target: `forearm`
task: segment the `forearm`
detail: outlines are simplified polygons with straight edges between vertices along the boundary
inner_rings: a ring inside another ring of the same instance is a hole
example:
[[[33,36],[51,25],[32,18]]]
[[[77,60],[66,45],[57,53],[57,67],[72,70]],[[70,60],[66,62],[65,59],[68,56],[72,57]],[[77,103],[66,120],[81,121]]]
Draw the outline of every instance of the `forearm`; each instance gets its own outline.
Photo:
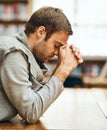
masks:
[[[30,81],[29,80],[29,76],[28,65],[22,54],[18,52],[13,52],[13,55],[12,53],[8,55],[1,68],[1,82],[3,86],[2,86],[8,98],[11,103],[17,110],[21,117],[31,124],[36,122],[40,117],[55,100],[60,94],[63,90],[64,88],[62,83],[57,77],[53,76],[50,79],[45,85],[40,84],[36,79],[36,77]],[[16,60],[17,59],[19,60]]]
[[[52,76],[48,82],[44,85],[42,86],[41,84],[41,89],[40,89],[37,91],[31,89],[32,87],[36,87],[34,86],[30,86],[30,84],[20,85],[15,83],[15,84],[11,82],[11,84],[6,82],[2,80],[3,85],[5,86],[4,88],[7,95],[9,99],[13,105],[17,110],[21,117],[27,121],[27,122],[31,124],[36,123],[36,122],[43,114],[48,108],[56,99],[61,93],[62,92],[64,88],[62,82],[57,78],[58,77]]]
[[[43,114],[47,109],[56,99],[61,93],[64,89],[64,87],[62,83],[59,78],[55,77],[57,76],[52,76],[49,80],[37,93],[39,93],[40,96],[42,100],[41,100],[43,104],[42,103],[43,107],[42,110],[43,108]]]
[[[69,71],[67,69],[63,69],[63,67],[62,66],[58,66],[57,68],[56,66],[55,72],[54,70],[53,75],[60,79],[63,84],[65,80],[69,74]]]

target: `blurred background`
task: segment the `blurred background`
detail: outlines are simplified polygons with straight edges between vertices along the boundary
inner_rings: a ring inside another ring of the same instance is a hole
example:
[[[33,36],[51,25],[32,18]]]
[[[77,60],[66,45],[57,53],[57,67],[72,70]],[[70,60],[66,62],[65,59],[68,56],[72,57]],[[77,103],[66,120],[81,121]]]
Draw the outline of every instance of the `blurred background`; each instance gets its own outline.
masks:
[[[64,14],[65,13],[69,20],[72,26],[74,34],[69,38],[68,43],[71,44],[73,43],[80,48],[85,62],[80,65],[71,73],[67,79],[64,84],[65,87],[107,87],[107,34],[107,18],[106,14],[107,10],[107,0],[0,0],[0,35],[12,35],[17,32],[18,32],[23,29],[26,22],[34,11],[43,6],[50,6],[57,7],[63,10]],[[49,71],[46,75],[45,81],[46,80],[47,80],[50,75],[55,67],[56,66],[57,58],[55,57],[51,59],[47,65],[50,67]]]

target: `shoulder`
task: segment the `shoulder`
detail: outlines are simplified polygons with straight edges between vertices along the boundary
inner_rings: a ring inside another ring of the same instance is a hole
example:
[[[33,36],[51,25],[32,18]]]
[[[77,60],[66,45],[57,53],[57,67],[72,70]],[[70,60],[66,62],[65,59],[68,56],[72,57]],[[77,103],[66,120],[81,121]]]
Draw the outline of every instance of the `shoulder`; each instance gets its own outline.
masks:
[[[0,49],[4,49],[4,50],[9,48],[14,47],[16,46],[16,48],[18,43],[19,45],[19,41],[14,37],[10,36],[1,36],[0,39]]]
[[[0,39],[0,52],[1,50],[4,51],[6,53],[16,50],[22,50],[24,53],[26,49],[27,50],[28,50],[23,43],[20,42],[16,37],[12,36],[1,36]]]

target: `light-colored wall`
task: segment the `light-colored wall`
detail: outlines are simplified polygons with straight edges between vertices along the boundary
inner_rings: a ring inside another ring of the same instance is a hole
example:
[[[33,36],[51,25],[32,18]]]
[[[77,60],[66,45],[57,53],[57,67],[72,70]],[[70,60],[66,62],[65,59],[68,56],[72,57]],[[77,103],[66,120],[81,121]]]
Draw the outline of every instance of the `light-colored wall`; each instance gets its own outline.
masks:
[[[107,0],[33,0],[33,7],[32,9],[33,11],[43,6],[49,6],[47,5],[58,7],[62,9],[69,19],[72,25],[74,33],[73,36],[71,36],[68,42],[69,42],[69,44],[75,43],[76,45],[80,47],[83,55],[96,55],[107,56],[107,34],[107,19],[106,15],[107,9]],[[76,25],[78,26],[75,26]]]

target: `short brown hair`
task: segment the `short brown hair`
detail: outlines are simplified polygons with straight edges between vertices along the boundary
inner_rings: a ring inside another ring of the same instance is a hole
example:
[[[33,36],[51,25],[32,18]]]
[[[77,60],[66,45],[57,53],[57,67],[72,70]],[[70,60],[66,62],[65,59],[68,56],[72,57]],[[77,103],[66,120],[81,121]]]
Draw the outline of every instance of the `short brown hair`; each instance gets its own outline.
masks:
[[[70,22],[69,21],[65,15],[62,11],[61,9],[52,7],[43,7],[34,12],[26,24],[25,31],[25,32],[28,36],[30,33],[34,33],[35,29],[39,27],[40,26],[44,26],[46,29],[47,34],[45,40],[46,40],[54,33],[59,31],[63,31],[68,32],[69,35],[72,35],[73,33]]]

